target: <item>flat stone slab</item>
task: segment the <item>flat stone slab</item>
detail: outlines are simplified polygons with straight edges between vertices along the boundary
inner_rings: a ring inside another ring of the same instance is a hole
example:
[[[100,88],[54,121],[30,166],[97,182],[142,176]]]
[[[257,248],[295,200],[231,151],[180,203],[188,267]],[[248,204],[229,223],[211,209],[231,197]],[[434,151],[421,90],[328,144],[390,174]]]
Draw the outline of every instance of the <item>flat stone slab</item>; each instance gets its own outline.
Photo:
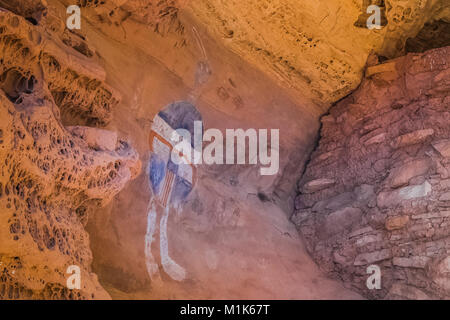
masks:
[[[444,157],[449,158],[450,156],[450,140],[440,140],[442,141],[433,142],[432,144],[434,148],[435,149]]]
[[[366,265],[391,258],[391,251],[388,249],[383,249],[383,250],[367,253],[363,253],[358,255],[355,260],[354,264],[355,266],[359,266]]]
[[[303,187],[303,193],[313,193],[330,187],[334,185],[336,180],[328,179],[323,178],[325,179],[318,179],[307,182]]]
[[[370,243],[379,242],[383,240],[383,238],[382,234],[378,233],[380,234],[370,235],[366,235],[362,237],[356,241],[356,245],[362,247],[360,246],[364,246]]]
[[[387,219],[385,225],[386,229],[390,231],[394,230],[398,230],[404,228],[408,223],[410,219],[409,216],[398,216],[394,217],[391,217]]]
[[[450,201],[450,192],[445,192],[447,193],[442,194],[439,199],[441,201]]]
[[[424,268],[431,259],[431,258],[424,256],[414,256],[416,257],[411,257],[407,258],[403,257],[394,257],[393,260],[393,265],[401,267],[410,268]]]
[[[401,166],[393,170],[392,171],[389,176],[390,184],[392,188],[396,188],[407,185],[410,179],[419,176],[426,174],[430,168],[432,163],[430,158],[421,159],[412,161]]]
[[[427,138],[433,135],[435,130],[431,129],[422,129],[424,130],[419,130],[400,136],[393,142],[392,146],[395,148],[399,148],[404,147],[410,145],[417,144],[422,142]]]
[[[388,207],[392,207],[398,204],[404,200],[408,200],[425,197],[431,193],[432,189],[431,185],[427,180],[423,184],[419,185],[405,187],[394,191],[387,191],[378,193],[377,202],[378,207],[383,208]]]
[[[396,63],[394,62],[386,62],[388,63],[378,64],[380,65],[371,66],[367,68],[365,76],[368,77],[369,77],[375,74],[384,73],[391,73],[397,75]]]
[[[386,133],[381,133],[371,138],[364,142],[365,145],[367,146],[375,144],[378,144],[384,142],[386,139]]]
[[[416,220],[421,219],[441,218],[445,218],[450,217],[450,211],[440,211],[442,212],[432,213],[423,214],[415,215],[411,216],[411,218]]]
[[[365,234],[373,231],[373,228],[369,226],[367,227],[361,228],[354,231],[350,234],[349,233],[349,238],[351,238]]]

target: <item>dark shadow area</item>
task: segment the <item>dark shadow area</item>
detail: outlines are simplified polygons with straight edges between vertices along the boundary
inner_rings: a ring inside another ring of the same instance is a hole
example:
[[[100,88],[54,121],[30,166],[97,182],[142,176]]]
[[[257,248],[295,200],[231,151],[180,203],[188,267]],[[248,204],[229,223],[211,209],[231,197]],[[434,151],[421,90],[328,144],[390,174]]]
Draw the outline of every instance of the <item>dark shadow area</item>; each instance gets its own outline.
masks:
[[[415,38],[409,38],[406,42],[405,48],[406,52],[422,53],[428,50],[443,47],[450,45],[450,23],[443,20],[438,20],[430,23],[426,23],[422,29]]]

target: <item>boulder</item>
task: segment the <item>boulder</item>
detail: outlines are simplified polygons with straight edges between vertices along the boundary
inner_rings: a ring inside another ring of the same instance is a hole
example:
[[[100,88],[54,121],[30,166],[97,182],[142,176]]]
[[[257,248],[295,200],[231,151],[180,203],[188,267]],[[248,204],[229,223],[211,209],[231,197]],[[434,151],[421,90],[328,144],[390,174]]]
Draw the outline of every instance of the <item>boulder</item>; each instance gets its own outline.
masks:
[[[336,211],[328,215],[325,220],[324,229],[320,234],[321,238],[327,238],[331,236],[335,235],[343,231],[351,226],[356,222],[360,220],[362,213],[361,209],[350,207],[346,207],[346,208]]]
[[[326,209],[329,210],[333,210],[331,211],[337,210],[352,203],[355,199],[355,195],[351,192],[347,192],[340,194],[328,200],[323,200],[318,202],[314,205],[313,210],[315,212],[321,212]]]
[[[372,185],[362,184],[364,185],[357,186],[354,190],[355,195],[356,193],[356,200],[358,201],[365,202],[374,198],[375,197],[374,188]]]

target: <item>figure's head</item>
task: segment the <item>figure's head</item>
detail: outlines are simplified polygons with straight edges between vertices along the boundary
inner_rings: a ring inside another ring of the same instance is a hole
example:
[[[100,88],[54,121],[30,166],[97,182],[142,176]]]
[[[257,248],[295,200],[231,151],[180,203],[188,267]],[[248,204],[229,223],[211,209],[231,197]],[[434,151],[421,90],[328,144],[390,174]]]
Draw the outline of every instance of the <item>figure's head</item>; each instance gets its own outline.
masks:
[[[173,161],[172,152],[180,140],[177,130],[182,129],[187,130],[190,134],[190,140],[187,147],[194,149],[194,121],[202,121],[202,116],[194,106],[187,102],[182,101],[170,104],[161,110],[155,117],[153,122],[149,140],[151,155],[149,165],[149,174],[150,184],[154,194],[160,201],[163,206],[170,205],[176,207],[187,197],[192,190],[196,179],[196,168],[191,158],[181,154],[183,161]]]

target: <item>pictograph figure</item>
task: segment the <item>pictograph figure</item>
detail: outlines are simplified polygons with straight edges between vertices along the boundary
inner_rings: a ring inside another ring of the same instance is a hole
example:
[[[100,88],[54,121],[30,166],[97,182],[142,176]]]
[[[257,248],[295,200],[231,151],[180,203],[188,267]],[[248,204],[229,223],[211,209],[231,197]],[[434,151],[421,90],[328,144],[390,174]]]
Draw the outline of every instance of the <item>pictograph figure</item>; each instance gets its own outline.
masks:
[[[201,115],[193,105],[187,102],[176,102],[167,106],[155,116],[150,134],[149,141],[151,154],[148,167],[149,182],[153,195],[149,203],[147,221],[147,230],[145,240],[145,248],[146,264],[149,275],[152,280],[161,279],[160,271],[163,271],[173,279],[179,281],[185,279],[186,275],[185,269],[173,260],[169,254],[168,231],[168,219],[171,211],[178,212],[181,208],[182,203],[193,189],[196,177],[196,168],[192,163],[192,159],[178,151],[174,152],[181,161],[173,161],[172,154],[181,137],[175,130],[184,129],[191,133],[191,139],[189,147],[194,151],[194,121],[202,121]],[[159,246],[157,241],[159,237]],[[157,262],[160,257],[160,263]]]

